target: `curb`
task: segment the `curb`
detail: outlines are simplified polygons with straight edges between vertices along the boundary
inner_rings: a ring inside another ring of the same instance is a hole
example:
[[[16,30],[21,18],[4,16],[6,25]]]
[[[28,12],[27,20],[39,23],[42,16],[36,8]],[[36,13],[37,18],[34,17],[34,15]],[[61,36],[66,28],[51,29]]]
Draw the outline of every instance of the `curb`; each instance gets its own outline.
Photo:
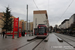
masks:
[[[46,42],[47,42],[49,38],[50,37],[45,37],[47,38],[43,41]]]
[[[59,42],[63,42],[63,40],[61,38],[57,37],[57,38]]]
[[[36,37],[29,39],[26,40],[29,41],[34,40]]]

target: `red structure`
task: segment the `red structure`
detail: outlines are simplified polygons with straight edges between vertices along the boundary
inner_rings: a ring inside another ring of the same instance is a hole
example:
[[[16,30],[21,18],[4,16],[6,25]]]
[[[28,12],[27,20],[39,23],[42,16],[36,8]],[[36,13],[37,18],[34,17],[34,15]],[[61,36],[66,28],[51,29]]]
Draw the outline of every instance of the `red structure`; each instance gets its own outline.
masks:
[[[14,18],[14,22],[13,29],[13,33],[12,36],[13,34],[12,38],[14,39],[14,35],[15,33],[14,32],[18,32],[19,30],[19,18]],[[19,35],[19,37],[20,37],[20,36]]]
[[[13,40],[14,39],[14,35],[18,35],[16,36],[21,37],[22,27],[19,27],[19,18],[14,18],[13,28],[13,32],[9,33],[5,33],[8,35],[12,35]],[[16,32],[16,33],[15,34],[15,32]]]

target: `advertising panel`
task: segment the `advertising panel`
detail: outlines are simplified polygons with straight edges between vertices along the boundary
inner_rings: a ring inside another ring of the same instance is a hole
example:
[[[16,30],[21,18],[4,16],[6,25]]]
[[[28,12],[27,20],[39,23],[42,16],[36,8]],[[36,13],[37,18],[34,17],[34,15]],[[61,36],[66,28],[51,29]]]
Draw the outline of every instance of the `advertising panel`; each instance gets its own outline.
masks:
[[[18,24],[19,18],[14,18],[14,25],[13,28],[14,26],[13,30],[15,31],[18,31]]]
[[[14,39],[15,30],[17,33],[19,28],[17,27],[19,27],[18,23],[19,25],[19,18],[14,18],[14,22],[13,29],[13,34],[12,38]],[[19,35],[19,34],[18,33],[18,35]]]

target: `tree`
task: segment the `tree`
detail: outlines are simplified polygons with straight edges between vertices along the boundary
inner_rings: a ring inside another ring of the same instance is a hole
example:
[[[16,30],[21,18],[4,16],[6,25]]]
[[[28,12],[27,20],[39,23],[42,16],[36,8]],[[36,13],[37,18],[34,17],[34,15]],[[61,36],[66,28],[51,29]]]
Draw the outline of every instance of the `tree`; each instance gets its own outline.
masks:
[[[51,25],[49,28],[49,32],[52,32],[53,28]]]
[[[4,27],[1,29],[5,29],[7,31],[5,32],[10,31],[12,30],[12,18],[10,17],[12,17],[11,13],[8,6],[7,8],[6,6],[6,12],[5,12],[3,17],[4,19]]]

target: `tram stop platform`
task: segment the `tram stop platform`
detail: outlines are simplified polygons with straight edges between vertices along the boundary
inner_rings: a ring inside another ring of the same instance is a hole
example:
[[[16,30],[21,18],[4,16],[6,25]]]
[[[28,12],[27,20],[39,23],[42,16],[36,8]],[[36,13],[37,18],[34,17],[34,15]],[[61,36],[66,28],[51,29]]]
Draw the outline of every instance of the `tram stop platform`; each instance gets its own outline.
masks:
[[[7,36],[7,38],[3,38],[2,34],[1,36],[0,34],[0,50],[15,50],[15,49],[28,43],[30,43],[26,40],[28,39],[36,37],[34,36],[28,36],[28,35],[23,37],[17,38],[17,36],[14,37],[14,39],[12,39],[12,36]]]

